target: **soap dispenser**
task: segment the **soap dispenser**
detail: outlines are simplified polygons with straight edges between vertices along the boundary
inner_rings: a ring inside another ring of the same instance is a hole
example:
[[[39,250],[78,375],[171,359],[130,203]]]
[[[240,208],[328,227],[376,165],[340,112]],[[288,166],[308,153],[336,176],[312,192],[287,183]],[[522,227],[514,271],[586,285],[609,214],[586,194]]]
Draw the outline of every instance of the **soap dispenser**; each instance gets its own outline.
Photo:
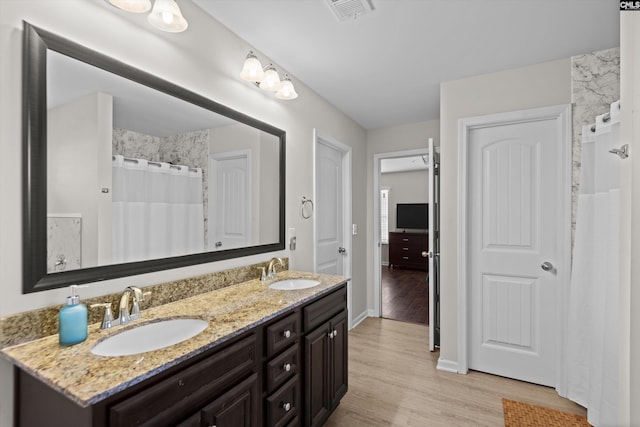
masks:
[[[59,310],[59,342],[61,346],[69,346],[82,342],[87,339],[88,327],[88,313],[87,308],[84,304],[80,304],[76,289],[79,287],[89,287],[85,286],[71,285],[71,296],[67,297],[66,304]]]

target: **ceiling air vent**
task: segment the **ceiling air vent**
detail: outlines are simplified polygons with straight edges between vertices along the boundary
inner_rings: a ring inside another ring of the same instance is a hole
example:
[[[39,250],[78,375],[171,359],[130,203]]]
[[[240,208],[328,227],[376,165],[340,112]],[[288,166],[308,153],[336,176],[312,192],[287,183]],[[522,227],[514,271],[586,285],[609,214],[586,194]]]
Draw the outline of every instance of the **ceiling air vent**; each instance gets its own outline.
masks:
[[[373,6],[370,0],[325,0],[334,14],[339,21],[352,20],[356,19],[360,16],[373,11]]]

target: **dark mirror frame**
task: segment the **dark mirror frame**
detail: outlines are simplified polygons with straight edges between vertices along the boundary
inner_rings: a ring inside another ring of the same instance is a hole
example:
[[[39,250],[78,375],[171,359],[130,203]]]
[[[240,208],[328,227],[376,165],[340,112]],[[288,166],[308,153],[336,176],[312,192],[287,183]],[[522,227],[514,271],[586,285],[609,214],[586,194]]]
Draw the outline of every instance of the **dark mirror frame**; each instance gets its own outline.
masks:
[[[230,259],[285,249],[285,188],[286,132],[202,96],[49,32],[24,22],[23,47],[23,159],[23,293],[28,293],[63,287],[73,284],[87,283]],[[273,135],[279,138],[279,239],[277,243],[137,262],[100,266],[47,274],[47,65],[47,49],[55,51],[173,96]]]

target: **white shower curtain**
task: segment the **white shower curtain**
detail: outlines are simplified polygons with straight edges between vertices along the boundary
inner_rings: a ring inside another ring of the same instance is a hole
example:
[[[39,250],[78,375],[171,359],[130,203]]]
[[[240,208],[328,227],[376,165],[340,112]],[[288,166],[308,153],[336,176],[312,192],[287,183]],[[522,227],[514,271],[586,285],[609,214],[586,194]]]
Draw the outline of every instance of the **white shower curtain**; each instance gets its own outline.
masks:
[[[113,156],[112,169],[113,191],[112,198],[113,220],[113,261],[117,263],[169,257],[204,251],[204,222],[202,170],[156,162],[152,162],[142,159],[129,159],[119,155]]]
[[[582,157],[572,271],[569,298],[569,316],[567,354],[568,370],[567,397],[587,408],[588,420],[592,425],[602,427],[618,425],[618,344],[619,340],[618,315],[618,304],[619,270],[618,263],[620,224],[620,201],[619,174],[621,158],[608,150],[620,148],[619,127],[619,101],[612,104],[609,114],[598,116],[594,128],[585,125],[582,134]]]

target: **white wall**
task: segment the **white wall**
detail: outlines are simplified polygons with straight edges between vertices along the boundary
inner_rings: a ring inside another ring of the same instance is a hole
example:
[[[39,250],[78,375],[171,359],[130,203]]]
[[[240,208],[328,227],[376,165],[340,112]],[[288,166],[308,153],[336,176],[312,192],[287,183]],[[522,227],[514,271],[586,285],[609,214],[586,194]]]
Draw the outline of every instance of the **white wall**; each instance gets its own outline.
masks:
[[[313,194],[313,128],[319,128],[344,143],[353,147],[353,220],[359,224],[366,224],[366,134],[363,129],[293,77],[300,97],[294,101],[282,102],[239,79],[238,74],[247,52],[253,48],[203,12],[189,1],[181,1],[180,6],[190,25],[186,32],[177,34],[159,32],[148,24],[144,15],[126,14],[103,1],[67,0],[1,0],[0,5],[0,58],[0,158],[4,159],[0,173],[0,270],[2,274],[0,316],[61,303],[68,291],[64,289],[22,295],[21,213],[21,104],[22,20],[26,21],[148,72],[287,131],[287,163],[286,226],[297,228],[298,244],[296,252],[284,251],[101,282],[93,285],[81,294],[86,297],[121,291],[128,285],[145,286],[267,260],[274,255],[290,257],[292,269],[313,270],[313,222],[299,218],[300,197]],[[366,234],[354,235],[352,280],[353,312],[366,312]],[[6,361],[1,360],[0,368],[0,426],[12,425],[11,376]]]
[[[442,238],[441,243],[441,343],[440,360],[452,368],[457,362],[457,305],[458,267],[457,263],[458,217],[464,213],[458,211],[458,122],[461,118],[561,104],[571,103],[571,69],[570,58],[562,60],[488,74],[441,84],[441,234]]]
[[[111,193],[101,193],[101,187],[111,187],[111,165],[110,152],[111,148],[112,100],[111,96],[96,92],[49,110],[47,115],[55,125],[48,126],[47,181],[48,182],[47,213],[62,214],[80,213],[82,217],[81,262],[83,267],[90,267],[111,262],[111,202],[112,198]],[[108,235],[108,239],[100,238]]]
[[[418,171],[412,171],[382,174],[380,182],[381,187],[390,187],[389,198],[389,231],[396,231],[396,205],[399,203],[427,203],[428,199],[428,174],[427,170],[422,170]]]
[[[366,246],[367,300],[367,307],[371,313],[374,308],[374,268],[379,270],[380,266],[375,266],[373,261],[374,247],[378,244],[373,240],[374,214],[374,199],[373,182],[374,156],[377,154],[427,148],[428,138],[433,138],[435,145],[439,145],[440,131],[440,121],[435,120],[421,122],[367,131],[366,171],[367,175],[366,197],[367,215],[367,234],[369,240]]]

